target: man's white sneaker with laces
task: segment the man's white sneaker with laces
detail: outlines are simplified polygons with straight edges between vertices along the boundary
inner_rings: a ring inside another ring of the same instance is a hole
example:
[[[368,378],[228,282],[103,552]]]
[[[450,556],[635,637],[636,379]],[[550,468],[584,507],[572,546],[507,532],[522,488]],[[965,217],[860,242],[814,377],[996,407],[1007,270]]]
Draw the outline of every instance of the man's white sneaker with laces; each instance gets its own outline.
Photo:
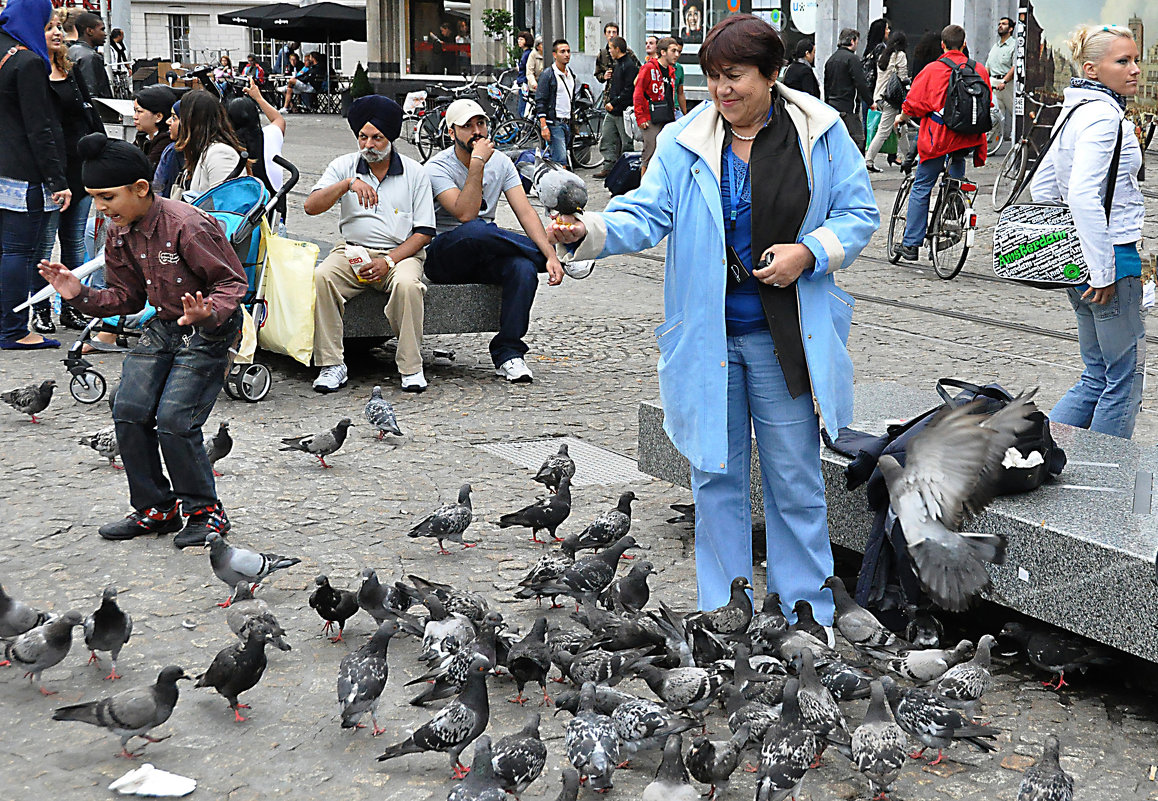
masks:
[[[508,381],[514,383],[529,383],[533,381],[533,375],[523,359],[517,357],[508,360],[504,362],[496,368],[496,375],[504,378]]]
[[[323,366],[313,384],[313,389],[320,393],[329,393],[336,392],[348,383],[348,371],[344,364]]]
[[[401,386],[403,391],[418,393],[424,391],[428,385],[422,370],[412,375],[403,375],[401,378]]]

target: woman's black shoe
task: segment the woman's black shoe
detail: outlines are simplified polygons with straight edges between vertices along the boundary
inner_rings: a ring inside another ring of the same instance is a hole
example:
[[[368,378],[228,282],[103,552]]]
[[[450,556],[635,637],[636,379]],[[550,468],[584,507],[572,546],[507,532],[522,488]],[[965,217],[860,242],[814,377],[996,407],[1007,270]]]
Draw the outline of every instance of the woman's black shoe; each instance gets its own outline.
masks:
[[[62,306],[59,317],[61,325],[66,328],[76,330],[82,330],[86,327],[88,320],[68,304]]]
[[[57,329],[51,318],[51,308],[35,308],[32,317],[32,327],[35,332],[42,334],[48,334],[55,333]]]

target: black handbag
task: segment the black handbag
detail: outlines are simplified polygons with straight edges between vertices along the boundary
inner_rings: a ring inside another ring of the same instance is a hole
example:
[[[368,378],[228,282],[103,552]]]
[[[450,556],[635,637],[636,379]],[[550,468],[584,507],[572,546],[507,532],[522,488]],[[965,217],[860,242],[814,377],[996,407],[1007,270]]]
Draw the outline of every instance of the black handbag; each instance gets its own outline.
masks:
[[[95,106],[90,93],[79,70],[70,70],[69,75],[73,80],[81,101],[90,133],[105,132],[104,123],[99,111]]]
[[[901,108],[907,96],[908,88],[908,83],[900,79],[898,75],[894,72],[889,78],[882,92],[881,99],[897,109]]]
[[[661,126],[675,121],[674,84],[666,75],[663,80],[664,92],[664,100],[657,103],[649,100],[650,123]]]

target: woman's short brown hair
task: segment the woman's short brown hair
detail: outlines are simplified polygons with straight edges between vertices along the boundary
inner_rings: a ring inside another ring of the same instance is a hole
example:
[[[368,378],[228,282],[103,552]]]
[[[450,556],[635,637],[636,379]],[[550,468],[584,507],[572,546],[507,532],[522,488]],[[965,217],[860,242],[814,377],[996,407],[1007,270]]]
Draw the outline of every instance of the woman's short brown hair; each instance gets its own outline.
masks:
[[[699,60],[701,68],[706,75],[718,75],[725,65],[751,65],[756,67],[765,78],[773,78],[784,64],[785,46],[782,37],[769,23],[751,14],[734,14],[717,23],[708,33],[699,49]]]

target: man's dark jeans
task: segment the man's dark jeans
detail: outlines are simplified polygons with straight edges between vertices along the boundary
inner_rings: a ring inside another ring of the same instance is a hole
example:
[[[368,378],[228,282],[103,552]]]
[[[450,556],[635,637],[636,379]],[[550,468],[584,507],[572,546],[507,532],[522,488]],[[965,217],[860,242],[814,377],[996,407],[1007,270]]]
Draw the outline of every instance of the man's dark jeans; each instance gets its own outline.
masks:
[[[528,237],[501,229],[495,224],[477,218],[436,236],[428,247],[424,271],[431,283],[452,284],[475,283],[495,284],[502,286],[502,305],[500,315],[500,330],[490,343],[490,353],[496,367],[513,358],[524,356],[529,349],[523,341],[529,326],[530,313],[538,283],[538,272],[546,271],[546,258]]]
[[[15,312],[14,308],[24,302],[33,290],[34,279],[40,278],[36,266],[40,251],[40,243],[47,216],[43,211],[21,212],[0,210],[0,342],[14,342],[28,335],[28,311]],[[32,185],[27,192],[27,208],[42,209],[44,201],[41,185]]]
[[[125,357],[113,408],[116,433],[130,490],[130,503],[135,510],[168,507],[175,498],[180,500],[185,513],[218,503],[212,469],[204,449],[202,428],[222,387],[231,349],[243,322],[240,309],[223,326],[209,333],[155,317],[147,326],[135,348]],[[169,472],[168,480],[162,470],[161,455]]]

